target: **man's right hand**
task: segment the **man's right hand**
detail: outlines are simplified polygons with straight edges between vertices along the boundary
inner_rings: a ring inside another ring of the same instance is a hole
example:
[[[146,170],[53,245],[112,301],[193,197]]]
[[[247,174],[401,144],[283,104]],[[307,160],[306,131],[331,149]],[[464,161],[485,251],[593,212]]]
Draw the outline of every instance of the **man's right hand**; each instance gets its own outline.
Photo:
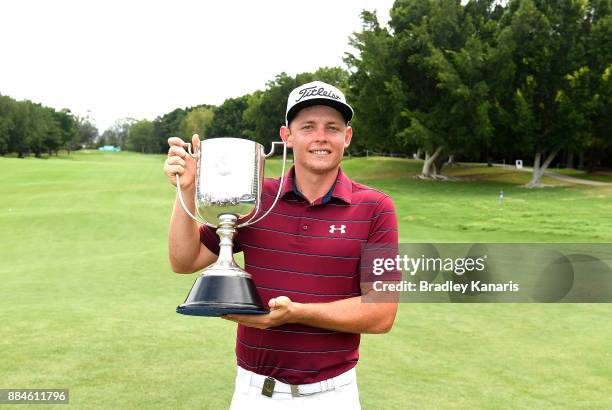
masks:
[[[181,190],[189,190],[194,188],[196,169],[196,162],[197,158],[193,158],[184,148],[185,142],[181,139],[177,137],[172,137],[168,139],[169,148],[168,157],[164,164],[164,171],[171,184],[176,186],[176,174],[180,175]],[[192,137],[192,152],[198,152],[200,143],[199,135],[195,134]]]

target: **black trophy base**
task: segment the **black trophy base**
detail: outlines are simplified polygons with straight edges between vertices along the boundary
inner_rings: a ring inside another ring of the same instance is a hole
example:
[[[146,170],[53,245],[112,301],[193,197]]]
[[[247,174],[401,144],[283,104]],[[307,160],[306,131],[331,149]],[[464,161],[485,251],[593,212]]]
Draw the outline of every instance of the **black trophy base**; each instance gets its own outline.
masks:
[[[177,307],[176,312],[183,315],[216,317],[228,314],[265,314],[269,312],[262,304],[259,296],[251,279],[247,277],[237,276],[200,275],[194,284],[187,298],[184,303]]]

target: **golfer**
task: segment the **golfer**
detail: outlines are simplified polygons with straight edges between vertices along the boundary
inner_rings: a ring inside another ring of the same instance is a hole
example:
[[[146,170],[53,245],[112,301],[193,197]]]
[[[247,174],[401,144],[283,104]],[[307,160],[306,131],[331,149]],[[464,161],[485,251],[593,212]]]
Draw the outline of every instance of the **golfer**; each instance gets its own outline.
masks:
[[[315,81],[294,89],[288,96],[285,125],[280,128],[280,137],[293,150],[294,164],[280,188],[280,179],[266,179],[262,196],[262,209],[270,207],[279,188],[281,192],[280,200],[270,214],[257,224],[239,229],[234,241],[234,250],[244,252],[245,270],[250,273],[259,294],[270,309],[269,315],[228,315],[223,318],[238,323],[236,344],[237,374],[231,409],[360,409],[355,369],[359,356],[360,333],[387,333],[393,325],[397,308],[397,303],[363,303],[361,299],[359,267],[362,246],[366,244],[398,244],[397,219],[393,205],[388,195],[350,180],[340,167],[344,151],[350,144],[353,132],[349,124],[353,116],[353,110],[340,90],[326,83]],[[177,198],[169,229],[169,258],[174,272],[189,273],[199,271],[216,260],[219,247],[216,232],[205,226],[200,227],[183,211]],[[183,140],[170,138],[168,156],[163,169],[172,184],[176,184],[175,175],[179,174],[185,199],[195,197],[195,161],[183,150]],[[200,143],[194,135],[193,145]],[[195,204],[188,204],[193,213]]]

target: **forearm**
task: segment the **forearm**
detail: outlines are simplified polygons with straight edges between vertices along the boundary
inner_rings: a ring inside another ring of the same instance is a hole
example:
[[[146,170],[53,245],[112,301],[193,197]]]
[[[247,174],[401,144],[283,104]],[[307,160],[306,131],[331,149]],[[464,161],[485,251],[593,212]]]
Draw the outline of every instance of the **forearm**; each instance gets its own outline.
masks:
[[[191,273],[198,269],[194,265],[200,251],[200,245],[199,230],[197,224],[183,209],[177,196],[174,206],[169,229],[168,244],[169,258],[173,271],[180,273]],[[186,199],[193,198],[194,194],[193,190],[188,190],[182,193],[186,206],[193,215],[195,209],[193,202]]]
[[[320,328],[350,333],[386,333],[392,328],[397,309],[397,303],[365,303],[361,301],[361,296],[326,303],[293,303],[292,322]]]

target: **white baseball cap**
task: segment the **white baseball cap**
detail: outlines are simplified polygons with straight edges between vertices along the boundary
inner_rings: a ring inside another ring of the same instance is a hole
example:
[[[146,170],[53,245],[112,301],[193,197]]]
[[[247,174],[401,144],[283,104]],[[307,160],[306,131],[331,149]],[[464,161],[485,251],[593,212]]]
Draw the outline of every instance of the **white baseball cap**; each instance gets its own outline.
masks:
[[[319,81],[314,81],[300,86],[291,91],[287,101],[286,118],[286,126],[295,117],[298,111],[304,108],[315,105],[327,105],[339,111],[344,118],[347,124],[350,122],[354,114],[352,107],[346,103],[345,95],[337,88],[329,84]]]

